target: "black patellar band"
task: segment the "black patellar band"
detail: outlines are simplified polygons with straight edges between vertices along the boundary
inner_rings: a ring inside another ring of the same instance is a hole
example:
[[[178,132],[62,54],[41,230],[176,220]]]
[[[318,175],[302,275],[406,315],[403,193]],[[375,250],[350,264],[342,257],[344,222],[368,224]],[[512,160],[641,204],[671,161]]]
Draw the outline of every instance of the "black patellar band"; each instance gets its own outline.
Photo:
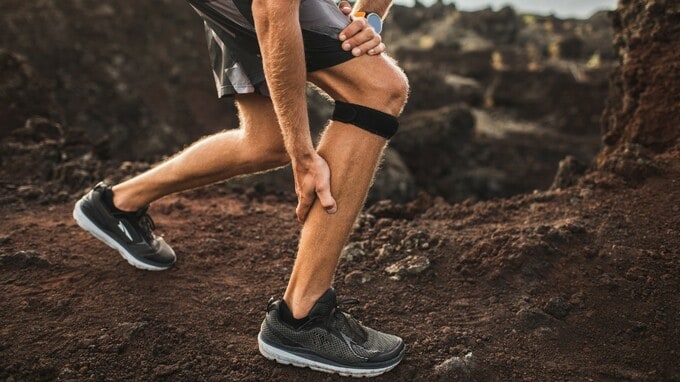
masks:
[[[389,139],[396,133],[399,127],[399,123],[396,117],[378,110],[355,104],[351,104],[336,100],[332,120],[351,124],[384,138]]]

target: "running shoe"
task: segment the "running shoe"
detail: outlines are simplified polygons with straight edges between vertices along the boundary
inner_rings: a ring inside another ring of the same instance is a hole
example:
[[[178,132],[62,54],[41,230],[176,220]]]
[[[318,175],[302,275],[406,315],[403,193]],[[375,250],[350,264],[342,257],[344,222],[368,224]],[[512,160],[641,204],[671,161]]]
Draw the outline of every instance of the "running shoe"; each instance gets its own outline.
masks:
[[[370,377],[379,375],[392,369],[404,358],[405,346],[401,338],[374,330],[363,325],[349,314],[340,310],[336,298],[335,292],[331,287],[316,303],[305,320],[295,320],[284,300],[270,301],[267,308],[267,313],[258,336],[259,352],[268,359],[284,364],[300,367],[308,367],[314,370],[354,377]]]
[[[140,269],[156,271],[165,270],[171,267],[176,261],[176,256],[172,248],[161,238],[154,235],[155,224],[147,212],[148,206],[135,212],[113,211],[103,199],[105,193],[111,193],[111,188],[104,183],[100,183],[76,203],[73,213],[74,218],[80,227],[89,232],[95,237],[116,250],[133,266]]]

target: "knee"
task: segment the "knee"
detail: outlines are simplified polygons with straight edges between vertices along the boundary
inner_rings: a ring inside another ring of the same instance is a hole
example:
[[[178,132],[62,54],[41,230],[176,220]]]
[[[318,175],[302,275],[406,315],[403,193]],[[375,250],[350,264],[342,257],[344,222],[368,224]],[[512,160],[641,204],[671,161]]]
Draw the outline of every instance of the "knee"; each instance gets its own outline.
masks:
[[[386,104],[387,112],[393,115],[398,116],[402,111],[407,102],[410,89],[407,77],[403,71],[396,69],[386,91],[389,97],[388,106]]]
[[[386,113],[396,116],[400,115],[407,101],[409,92],[409,84],[406,75],[396,65],[380,75],[375,76],[366,86],[365,90],[368,97],[378,102],[377,109]]]
[[[407,101],[409,90],[407,77],[394,61],[385,55],[373,56],[364,55],[334,67],[310,73],[310,80],[328,94],[331,98],[345,102],[360,105],[386,113],[396,117],[400,114]]]
[[[336,99],[332,120],[354,125],[369,132],[389,140],[397,131],[399,127],[398,117],[401,113],[407,100],[409,90],[407,78],[401,71],[396,68],[384,75],[357,82],[361,86],[357,86],[352,94],[352,99],[348,102],[342,99]]]

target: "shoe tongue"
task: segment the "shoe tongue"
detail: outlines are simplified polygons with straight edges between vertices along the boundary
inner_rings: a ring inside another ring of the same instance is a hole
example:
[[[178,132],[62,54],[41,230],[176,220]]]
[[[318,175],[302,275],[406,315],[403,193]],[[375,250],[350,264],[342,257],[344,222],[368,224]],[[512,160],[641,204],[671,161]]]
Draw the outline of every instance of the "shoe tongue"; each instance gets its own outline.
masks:
[[[309,316],[310,318],[319,317],[327,317],[336,306],[337,304],[336,294],[333,288],[329,288],[317,301],[310,311]]]
[[[149,205],[145,205],[147,206],[142,207],[136,211],[130,212],[129,213],[129,214],[134,215],[138,217],[140,217],[146,214],[149,208]]]

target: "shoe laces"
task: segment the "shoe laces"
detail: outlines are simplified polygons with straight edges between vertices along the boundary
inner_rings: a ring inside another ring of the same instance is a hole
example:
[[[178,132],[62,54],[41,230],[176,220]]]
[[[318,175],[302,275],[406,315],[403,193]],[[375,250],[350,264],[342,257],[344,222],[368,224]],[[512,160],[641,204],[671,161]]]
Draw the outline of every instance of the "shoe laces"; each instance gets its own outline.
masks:
[[[140,228],[145,238],[150,241],[153,241],[155,237],[154,236],[153,232],[155,229],[155,224],[151,217],[147,212],[146,207],[138,212],[136,217],[137,221],[137,224]]]
[[[360,323],[351,315],[341,308],[341,306],[350,306],[359,304],[359,300],[354,298],[346,298],[338,301],[335,307],[332,308],[329,314],[325,319],[325,325],[328,331],[334,329],[341,330],[342,326],[338,325],[338,321],[342,321],[344,325],[350,332],[350,337],[358,340],[362,343],[367,340],[368,335]]]

